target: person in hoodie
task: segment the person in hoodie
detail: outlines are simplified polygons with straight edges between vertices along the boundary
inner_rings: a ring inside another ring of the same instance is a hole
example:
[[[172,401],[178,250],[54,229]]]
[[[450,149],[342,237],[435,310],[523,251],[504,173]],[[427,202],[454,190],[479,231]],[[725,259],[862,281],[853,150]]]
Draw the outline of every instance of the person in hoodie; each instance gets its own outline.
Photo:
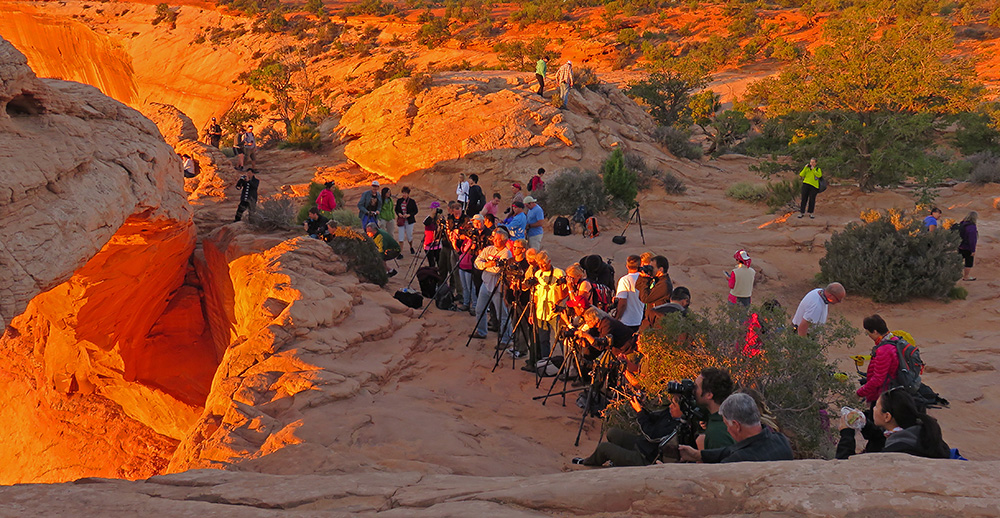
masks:
[[[873,423],[882,429],[885,439],[884,444],[878,451],[866,447],[866,452],[894,452],[929,458],[950,458],[951,452],[949,445],[943,440],[941,429],[936,419],[919,410],[912,396],[903,388],[895,388],[882,393],[877,400],[873,410]],[[840,431],[841,437],[837,447],[836,459],[845,459],[856,453],[856,432],[844,422]]]

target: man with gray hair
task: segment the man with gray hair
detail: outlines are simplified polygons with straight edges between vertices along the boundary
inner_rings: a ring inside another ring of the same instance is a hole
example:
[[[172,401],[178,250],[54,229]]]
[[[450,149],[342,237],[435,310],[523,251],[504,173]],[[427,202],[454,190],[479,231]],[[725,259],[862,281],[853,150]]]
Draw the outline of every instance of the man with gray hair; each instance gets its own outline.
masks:
[[[722,448],[700,450],[684,445],[679,446],[681,460],[694,462],[717,463],[724,463],[746,461],[767,461],[792,460],[793,456],[789,441],[785,436],[762,426],[758,407],[753,398],[745,393],[733,393],[723,402],[719,410],[728,431],[736,443]]]

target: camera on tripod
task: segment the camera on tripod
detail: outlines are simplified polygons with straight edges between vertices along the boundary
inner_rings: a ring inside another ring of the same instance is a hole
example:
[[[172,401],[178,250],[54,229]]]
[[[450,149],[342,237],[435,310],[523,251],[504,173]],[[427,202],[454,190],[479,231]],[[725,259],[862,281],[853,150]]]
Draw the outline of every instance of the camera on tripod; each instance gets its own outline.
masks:
[[[652,265],[644,265],[639,268],[639,271],[649,276],[654,276],[654,270]]]
[[[679,403],[683,418],[689,423],[700,422],[706,420],[708,416],[704,408],[698,405],[694,393],[695,383],[690,379],[685,379],[678,381],[669,381],[667,385],[667,393],[679,396]]]

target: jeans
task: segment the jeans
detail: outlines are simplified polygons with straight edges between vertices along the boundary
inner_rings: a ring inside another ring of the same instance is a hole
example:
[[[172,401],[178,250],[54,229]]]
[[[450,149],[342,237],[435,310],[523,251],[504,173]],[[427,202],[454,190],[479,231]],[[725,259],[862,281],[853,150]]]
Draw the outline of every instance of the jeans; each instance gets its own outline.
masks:
[[[568,98],[569,93],[571,88],[568,83],[563,83],[559,85],[560,95],[562,99],[562,107],[563,109],[567,108]]]
[[[493,297],[494,289],[500,288],[491,288],[491,283],[484,282],[483,286],[481,287],[476,305],[476,314],[477,322],[476,333],[484,337],[487,333],[487,320],[483,315],[491,304],[498,309],[497,315],[500,325],[500,331],[502,336],[501,343],[507,343],[511,341],[511,324],[508,320],[508,311],[506,305],[502,299],[502,294],[498,293]]]
[[[553,340],[553,333],[557,336],[560,328],[559,324],[560,320],[558,316],[554,316],[549,320],[536,320],[537,339],[538,347],[537,355],[539,359],[545,358],[551,356],[551,347]]]
[[[473,282],[473,273],[474,272],[460,269],[458,272],[462,288],[462,301],[464,305],[468,306],[474,310],[477,306],[476,291]]]

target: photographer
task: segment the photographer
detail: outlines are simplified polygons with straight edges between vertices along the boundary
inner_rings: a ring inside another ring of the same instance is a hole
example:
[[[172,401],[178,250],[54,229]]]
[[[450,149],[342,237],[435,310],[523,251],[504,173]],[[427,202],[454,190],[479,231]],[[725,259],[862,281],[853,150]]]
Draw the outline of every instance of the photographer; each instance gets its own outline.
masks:
[[[487,244],[482,240],[484,225],[484,218],[477,214],[470,221],[471,225],[459,234],[459,273],[463,296],[462,302],[456,306],[462,311],[470,311],[471,314],[475,314],[479,285],[481,285],[481,275],[479,282],[475,281],[477,271],[474,266],[475,259]]]
[[[641,267],[639,271],[640,275],[636,282],[636,287],[641,301],[646,304],[643,321],[640,327],[640,332],[654,325],[659,315],[653,308],[669,302],[670,296],[673,290],[673,286],[668,273],[669,267],[669,261],[663,256],[654,256],[649,265]]]
[[[429,205],[434,214],[428,216],[423,220],[424,232],[423,248],[427,258],[428,266],[433,268],[437,265],[442,245],[444,222],[439,202],[435,201]]]
[[[320,210],[315,207],[309,209],[308,216],[305,222],[303,223],[303,227],[310,238],[319,239],[324,232],[328,219],[320,214]]]
[[[586,273],[586,279],[592,283],[598,283],[606,285],[613,290],[616,288],[615,281],[615,271],[609,262],[604,261],[600,255],[594,254],[581,258],[579,263]]]
[[[528,317],[520,318],[530,302],[531,287],[527,282],[527,272],[530,266],[527,256],[527,241],[523,239],[515,239],[509,247],[513,255],[505,272],[504,282],[507,287],[504,297],[505,302],[508,306],[509,324],[513,329],[513,344],[507,352],[517,358],[522,358],[528,356],[531,332]]]
[[[379,190],[379,183],[377,180],[372,182],[370,190],[363,193],[357,205],[359,210],[359,216],[361,219],[363,229],[367,229],[368,223],[378,223],[378,218],[382,203],[382,199]]]
[[[697,436],[696,442],[699,450],[719,448],[731,445],[735,442],[727,430],[719,411],[721,404],[733,393],[734,385],[729,373],[717,367],[704,368],[695,380],[694,395],[697,403],[707,408],[710,413],[706,422],[705,433]]]
[[[576,336],[586,342],[589,347],[599,351],[609,350],[618,358],[635,350],[635,333],[627,326],[595,307],[591,306],[583,312],[584,327],[576,331]]]
[[[459,257],[458,253],[461,249],[459,241],[460,234],[464,229],[466,222],[465,216],[462,210],[462,205],[455,201],[450,201],[448,205],[448,214],[444,222],[444,233],[441,241],[442,247],[439,257],[439,271],[442,278],[447,278],[452,270],[456,269]],[[453,282],[456,293],[456,300],[463,300],[463,291],[460,283]]]
[[[645,466],[655,462],[660,452],[660,444],[662,440],[674,434],[680,423],[680,414],[678,405],[674,404],[663,410],[652,412],[645,410],[637,398],[633,396],[629,402],[637,414],[636,419],[642,435],[632,433],[618,428],[610,428],[607,433],[607,442],[601,442],[589,457],[572,459],[573,464],[592,466],[602,466],[610,460],[612,466]]]
[[[734,393],[723,402],[719,410],[728,431],[736,443],[722,448],[699,450],[686,445],[679,445],[681,459],[686,461],[712,463],[724,463],[746,461],[765,461],[792,460],[793,454],[787,437],[762,426],[760,413],[757,404],[750,395],[743,393]]]
[[[567,297],[567,306],[574,309],[573,314],[563,313],[564,320],[567,324],[571,323],[572,317],[581,316],[583,312],[593,304],[593,288],[591,283],[586,280],[586,273],[579,263],[575,263],[566,269]]]
[[[240,190],[240,200],[235,217],[235,221],[241,221],[243,213],[248,210],[252,213],[256,210],[256,206],[258,198],[258,192],[259,180],[255,176],[256,171],[253,169],[248,169],[247,174],[240,177],[236,184],[236,188]]]
[[[509,344],[511,339],[509,326],[504,325],[507,321],[507,313],[506,306],[499,296],[494,296],[495,291],[502,288],[501,279],[502,271],[511,256],[506,246],[509,237],[506,228],[498,227],[491,236],[492,245],[485,248],[477,257],[475,261],[475,267],[483,272],[483,283],[479,293],[476,308],[477,326],[471,337],[474,338],[485,339],[487,335],[487,321],[483,315],[491,303],[498,310],[496,314],[501,325],[500,331],[502,335],[501,344]]]
[[[564,288],[566,283],[565,274],[561,269],[554,268],[547,252],[541,251],[536,254],[538,269],[535,273],[534,302],[535,308],[532,320],[537,332],[538,349],[532,349],[527,370],[534,371],[535,362],[550,355],[553,334],[557,336],[560,326],[560,308],[564,308],[565,299]]]

